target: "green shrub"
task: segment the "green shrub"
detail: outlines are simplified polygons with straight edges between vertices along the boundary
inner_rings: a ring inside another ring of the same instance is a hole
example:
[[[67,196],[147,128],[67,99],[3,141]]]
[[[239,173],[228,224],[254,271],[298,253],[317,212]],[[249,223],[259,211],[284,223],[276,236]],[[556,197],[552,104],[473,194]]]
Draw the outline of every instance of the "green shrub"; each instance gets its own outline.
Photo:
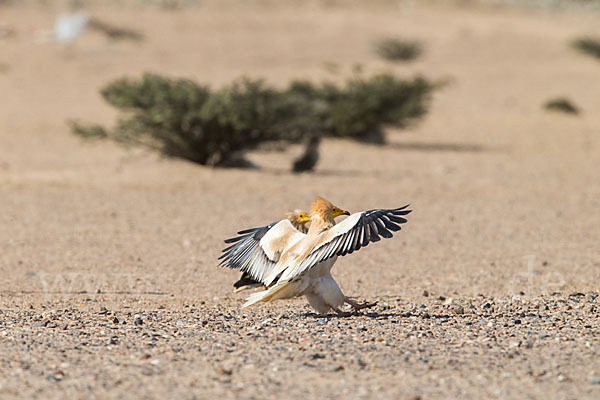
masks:
[[[547,101],[544,105],[544,109],[551,111],[556,111],[573,114],[579,114],[579,108],[573,104],[569,99],[563,97],[559,97]]]
[[[376,54],[382,58],[389,61],[408,61],[416,59],[422,52],[422,46],[418,41],[397,39],[393,38],[378,40],[374,45]]]
[[[139,41],[143,40],[143,35],[139,32],[135,30],[129,28],[116,26],[108,23],[97,18],[91,18],[88,24],[89,28],[97,31],[105,35],[109,38],[113,40],[124,40]]]
[[[572,42],[572,46],[583,53],[599,59],[600,59],[600,40],[587,37],[588,38],[581,38],[577,39]]]
[[[344,89],[340,90],[331,86],[325,87],[324,91],[331,104],[328,117],[331,121],[331,128],[329,134],[336,137],[348,137],[360,140],[374,141],[381,143],[385,142],[383,128],[385,126],[404,127],[411,120],[422,116],[426,111],[424,99],[431,92],[432,85],[420,77],[410,81],[401,81],[390,75],[378,75],[368,80],[358,79],[349,80]]]
[[[284,90],[278,90],[259,80],[241,79],[219,90],[211,91],[208,87],[183,79],[171,79],[146,73],[142,78],[134,80],[123,78],[109,84],[100,92],[106,101],[123,112],[112,129],[76,122],[71,123],[73,133],[85,138],[109,139],[121,144],[146,147],[167,156],[183,158],[204,165],[223,165],[239,153],[267,142],[296,142],[306,137],[317,136],[343,137],[366,141],[384,142],[383,126],[401,127],[425,114],[427,103],[434,86],[422,78],[401,80],[389,75],[379,75],[368,79],[352,78],[342,87],[328,83],[317,86],[305,81],[294,81]]]

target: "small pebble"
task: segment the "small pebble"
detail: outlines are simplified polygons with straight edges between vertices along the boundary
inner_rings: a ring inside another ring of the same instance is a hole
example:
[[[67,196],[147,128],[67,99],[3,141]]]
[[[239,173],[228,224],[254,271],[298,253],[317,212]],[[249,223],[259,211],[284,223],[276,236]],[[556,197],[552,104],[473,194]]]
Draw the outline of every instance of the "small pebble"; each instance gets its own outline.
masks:
[[[453,312],[460,315],[464,314],[464,308],[460,305],[457,304],[452,307]]]

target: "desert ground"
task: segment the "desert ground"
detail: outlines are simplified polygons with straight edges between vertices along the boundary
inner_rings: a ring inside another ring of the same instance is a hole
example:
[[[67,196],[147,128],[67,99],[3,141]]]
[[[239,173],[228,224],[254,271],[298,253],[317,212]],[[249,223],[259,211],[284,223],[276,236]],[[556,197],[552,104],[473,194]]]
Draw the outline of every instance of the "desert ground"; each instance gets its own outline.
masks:
[[[597,12],[562,10],[422,2],[223,2],[207,2],[166,10],[152,3],[91,2],[89,14],[143,32],[143,42],[116,42],[89,31],[67,46],[47,39],[57,15],[65,11],[62,1],[0,5],[0,26],[11,29],[0,40],[0,398],[135,398],[240,399],[311,398],[354,399],[515,398],[600,399],[600,95],[600,62],[576,52],[568,44],[574,37],[600,35]],[[419,75],[447,83],[434,94],[428,115],[408,129],[389,132],[386,147],[326,139],[314,174],[290,174],[290,162],[302,149],[295,145],[282,152],[255,151],[247,156],[263,168],[253,170],[213,169],[103,142],[87,143],[72,135],[66,122],[73,118],[111,125],[117,113],[104,102],[97,91],[111,79],[151,72],[194,79],[218,87],[246,74],[280,86],[295,78],[338,81],[361,69],[363,74],[389,72],[408,77]],[[376,307],[349,318],[315,315],[303,298],[240,309],[247,293],[231,292],[239,272],[216,267],[223,241],[243,228],[265,225],[295,208],[306,209],[317,194],[352,212],[412,204],[408,222],[395,236],[338,260],[332,272],[347,296],[379,303]],[[379,59],[372,51],[372,40],[390,36],[422,40],[425,53],[414,62],[394,64]],[[545,111],[542,103],[555,96],[569,96],[583,111],[577,116]]]

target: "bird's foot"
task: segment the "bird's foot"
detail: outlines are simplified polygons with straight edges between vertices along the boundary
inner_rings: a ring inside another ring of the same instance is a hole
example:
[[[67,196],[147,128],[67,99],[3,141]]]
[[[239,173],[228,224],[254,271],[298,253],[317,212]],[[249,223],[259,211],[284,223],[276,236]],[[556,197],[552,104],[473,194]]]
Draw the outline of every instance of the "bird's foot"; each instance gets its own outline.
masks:
[[[338,308],[333,308],[333,309],[339,317],[349,317],[355,314],[353,313],[355,312],[347,312],[343,311]]]
[[[347,303],[352,307],[353,307],[355,311],[361,310],[362,309],[369,308],[373,307],[377,305],[377,302],[371,303],[366,302],[361,304],[354,301],[346,297],[343,301]]]

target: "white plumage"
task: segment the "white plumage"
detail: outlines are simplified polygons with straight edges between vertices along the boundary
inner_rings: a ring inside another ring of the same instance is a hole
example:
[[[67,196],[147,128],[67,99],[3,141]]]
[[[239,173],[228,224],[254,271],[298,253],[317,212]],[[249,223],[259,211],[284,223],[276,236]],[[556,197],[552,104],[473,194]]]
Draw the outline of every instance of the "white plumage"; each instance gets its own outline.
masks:
[[[306,235],[298,232],[289,222],[281,221],[257,238],[258,246],[247,252],[232,245],[226,250],[229,258],[235,260],[242,270],[247,272],[255,279],[263,283],[268,289],[250,295],[243,307],[247,307],[260,302],[267,302],[304,295],[317,312],[324,314],[332,310],[341,315],[350,315],[340,309],[344,302],[348,303],[356,310],[375,305],[373,304],[357,304],[345,296],[331,275],[331,269],[338,257],[351,253],[372,242],[379,241],[381,236],[388,238],[392,237],[392,231],[400,231],[400,225],[407,221],[403,216],[411,212],[406,206],[395,209],[377,209],[353,214],[336,226],[334,218],[339,215],[350,215],[347,211],[337,208],[325,199],[318,197],[311,206],[310,219],[311,225]]]

